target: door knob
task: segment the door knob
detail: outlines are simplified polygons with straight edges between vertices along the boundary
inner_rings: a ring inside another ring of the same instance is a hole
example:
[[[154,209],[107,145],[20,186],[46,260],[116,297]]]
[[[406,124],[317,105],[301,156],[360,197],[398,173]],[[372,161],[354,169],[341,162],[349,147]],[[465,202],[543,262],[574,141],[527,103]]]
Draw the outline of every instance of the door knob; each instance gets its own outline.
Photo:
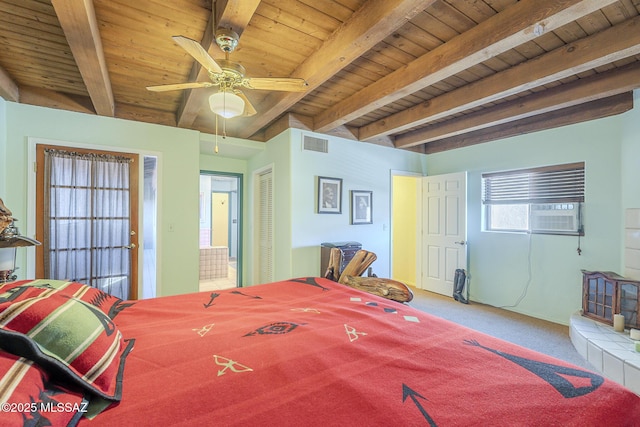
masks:
[[[135,249],[137,247],[135,243],[130,243],[132,244],[123,247],[123,248],[130,249]]]
[[[464,240],[463,241],[459,241],[453,242],[456,244],[461,245],[465,245],[466,243]]]

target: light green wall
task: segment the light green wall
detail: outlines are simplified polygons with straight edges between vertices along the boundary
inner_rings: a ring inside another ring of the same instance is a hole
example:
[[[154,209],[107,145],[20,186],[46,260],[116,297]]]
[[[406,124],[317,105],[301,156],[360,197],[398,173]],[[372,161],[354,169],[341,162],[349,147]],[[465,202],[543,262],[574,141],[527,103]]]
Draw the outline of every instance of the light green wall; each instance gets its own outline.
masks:
[[[247,275],[244,280],[246,284],[257,284],[253,272],[253,259],[256,255],[257,242],[254,234],[256,230],[254,226],[256,212],[254,208],[256,192],[254,186],[255,173],[271,167],[273,174],[273,281],[291,278],[291,226],[292,220],[291,197],[291,172],[290,167],[291,159],[289,145],[289,132],[284,132],[267,142],[265,150],[251,157],[248,161],[249,174],[248,178],[250,203],[248,216],[245,222],[245,234],[248,238],[249,244],[245,253],[245,259],[252,274]]]
[[[6,193],[7,169],[5,166],[7,156],[6,151],[7,124],[6,119],[6,101],[2,98],[0,98],[0,165],[2,165],[0,172],[0,198],[3,198]]]
[[[159,215],[158,220],[160,253],[158,262],[160,266],[158,295],[169,295],[196,291],[198,287],[198,231],[199,133],[195,131],[38,107],[8,102],[6,106],[6,120],[10,125],[8,130],[6,159],[1,162],[12,182],[4,191],[5,201],[23,225],[27,222],[28,214],[27,177],[33,170],[28,164],[28,136],[97,148],[155,154],[159,156]],[[23,268],[17,272],[20,278],[33,273]],[[20,265],[24,266],[26,256],[22,250]],[[174,232],[169,232],[169,225],[173,225]]]
[[[209,155],[201,154],[199,163],[200,165],[200,170],[205,171],[212,171],[230,173],[237,173],[245,175],[247,174],[247,161],[240,159],[233,159],[215,156],[216,155]]]
[[[634,103],[636,107],[632,112],[628,114],[622,126],[622,163],[621,167],[622,177],[622,205],[623,209],[630,208],[640,208],[640,90],[634,91]],[[620,214],[624,215],[624,211]]]
[[[256,195],[254,181],[256,172],[271,167],[273,171],[273,232],[274,280],[282,280],[294,277],[320,275],[320,243],[327,242],[353,240],[361,242],[364,248],[375,252],[379,259],[373,264],[374,272],[382,277],[389,277],[390,265],[390,208],[391,171],[396,170],[422,173],[424,169],[425,155],[367,144],[365,151],[361,143],[324,135],[314,135],[329,140],[329,154],[301,150],[303,130],[290,129],[269,140],[264,146],[264,150],[250,157],[246,163],[245,192],[246,206],[244,223],[244,285],[256,284],[253,274],[253,259],[256,254],[255,218],[254,199]],[[317,176],[343,178],[342,215],[321,215],[316,213]],[[349,190],[373,190],[373,225],[350,225]],[[201,169],[224,170],[226,159],[214,160],[214,156],[202,156],[208,163],[201,159]],[[239,169],[243,167],[243,163],[237,163]]]
[[[640,112],[637,106],[633,111],[617,116],[445,152],[428,156],[427,164],[430,175],[468,170],[468,225],[470,296],[472,300],[506,308],[567,325],[570,315],[581,307],[581,269],[620,271],[621,263],[622,234],[621,207],[622,189],[627,182],[634,181],[631,172],[621,172],[624,163],[631,163],[625,169],[639,171],[637,160],[621,159],[633,151],[637,155],[640,148],[637,138],[624,144],[622,131],[626,126],[637,127]],[[577,254],[578,237],[482,232],[481,173],[579,161],[584,161],[586,171],[585,194],[585,236],[580,239],[582,255]],[[638,200],[638,193],[624,197]],[[625,153],[620,149],[625,146]]]
[[[320,275],[320,245],[324,242],[356,241],[361,243],[363,248],[376,253],[377,259],[372,265],[374,273],[381,277],[390,277],[391,174],[393,170],[420,173],[424,172],[425,155],[335,137],[294,130],[290,130],[291,176],[295,178],[290,182],[291,202],[291,240],[292,268],[289,275],[296,276]],[[342,214],[317,214],[317,176],[342,178]],[[350,190],[372,190],[373,224],[350,225]],[[302,137],[304,133],[329,140],[328,154],[302,150]]]
[[[242,195],[243,195],[242,204],[243,209],[241,218],[242,234],[242,243],[241,247],[242,253],[242,285],[246,286],[251,284],[251,264],[250,260],[252,251],[250,246],[251,242],[250,236],[253,229],[249,214],[251,201],[249,188],[251,185],[251,175],[248,168],[248,161],[243,158],[234,158],[226,157],[222,155],[233,151],[234,146],[247,147],[257,152],[262,152],[266,147],[265,143],[244,140],[240,140],[233,138],[228,138],[225,143],[229,147],[220,147],[220,152],[216,154],[212,149],[211,154],[200,154],[200,171],[231,173],[242,175],[243,184]],[[212,136],[201,134],[201,141],[207,141],[211,142]]]
[[[527,288],[526,296],[512,310],[566,324],[571,313],[580,307],[580,268],[622,271],[622,229],[623,207],[640,207],[640,108],[614,117],[426,156],[404,151],[362,143],[330,136],[318,135],[329,139],[329,155],[301,150],[303,130],[284,131],[245,160],[217,155],[199,155],[199,138],[208,138],[194,131],[17,104],[0,100],[0,195],[14,212],[24,233],[28,219],[27,177],[31,169],[28,165],[28,136],[77,144],[155,154],[160,158],[160,287],[158,296],[196,291],[198,278],[198,178],[200,170],[243,173],[245,186],[244,249],[244,285],[252,284],[254,172],[269,165],[274,173],[274,280],[319,274],[321,242],[355,240],[378,255],[373,271],[381,277],[390,277],[391,171],[406,171],[432,175],[469,170],[468,203],[471,299],[498,306],[512,306]],[[529,235],[481,232],[480,173],[485,172],[585,160],[587,169],[585,226],[587,234],[581,240],[582,256],[576,255],[577,237]],[[343,212],[340,216],[315,214],[317,175],[343,178]],[[349,191],[353,189],[373,191],[373,225],[349,225]],[[19,277],[26,277],[30,272],[24,268],[26,255],[21,250]],[[174,224],[175,232],[169,232],[169,224]],[[243,147],[254,142],[242,141]],[[532,274],[529,281],[529,260]]]

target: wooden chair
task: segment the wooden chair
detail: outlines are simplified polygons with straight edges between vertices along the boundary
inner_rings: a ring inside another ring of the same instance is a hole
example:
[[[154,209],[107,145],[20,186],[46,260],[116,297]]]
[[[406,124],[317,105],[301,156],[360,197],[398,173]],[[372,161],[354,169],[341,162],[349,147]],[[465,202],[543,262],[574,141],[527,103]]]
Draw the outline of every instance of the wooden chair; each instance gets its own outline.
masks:
[[[330,257],[327,269],[324,277],[342,284],[348,286],[376,295],[399,302],[410,302],[413,298],[413,293],[404,283],[390,279],[374,277],[360,277],[377,258],[375,253],[359,249],[341,273],[340,268],[342,264],[343,255],[340,248],[331,248]]]

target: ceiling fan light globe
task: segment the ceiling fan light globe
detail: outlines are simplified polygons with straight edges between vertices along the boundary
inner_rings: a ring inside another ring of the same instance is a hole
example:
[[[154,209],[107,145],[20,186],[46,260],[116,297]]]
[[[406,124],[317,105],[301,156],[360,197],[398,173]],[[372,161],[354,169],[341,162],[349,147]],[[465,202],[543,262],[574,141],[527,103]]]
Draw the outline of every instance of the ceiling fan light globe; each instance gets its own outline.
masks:
[[[231,118],[243,114],[245,106],[244,100],[239,96],[231,92],[221,91],[211,95],[209,99],[209,104],[211,109],[214,113],[226,118]]]

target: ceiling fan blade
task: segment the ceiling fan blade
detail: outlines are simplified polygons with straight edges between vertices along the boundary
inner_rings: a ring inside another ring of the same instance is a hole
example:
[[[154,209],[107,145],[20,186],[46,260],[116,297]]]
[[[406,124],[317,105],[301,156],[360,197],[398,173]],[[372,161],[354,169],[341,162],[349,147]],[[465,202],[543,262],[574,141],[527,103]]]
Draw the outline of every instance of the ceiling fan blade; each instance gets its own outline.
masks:
[[[153,86],[147,86],[146,89],[150,91],[159,92],[163,92],[168,91],[189,89],[200,88],[205,88],[214,86],[214,84],[210,82],[194,82],[190,83],[173,84]]]
[[[243,80],[242,85],[250,89],[266,90],[281,91],[302,92],[307,90],[308,84],[304,79],[296,78],[247,78]]]
[[[173,40],[210,72],[221,73],[222,69],[202,46],[201,44],[194,40],[183,36],[172,36]]]
[[[256,114],[257,112],[253,105],[252,105],[248,99],[245,94],[240,91],[236,90],[238,91],[234,91],[234,93],[243,99],[245,103],[245,108],[243,114],[243,116],[252,116]]]

